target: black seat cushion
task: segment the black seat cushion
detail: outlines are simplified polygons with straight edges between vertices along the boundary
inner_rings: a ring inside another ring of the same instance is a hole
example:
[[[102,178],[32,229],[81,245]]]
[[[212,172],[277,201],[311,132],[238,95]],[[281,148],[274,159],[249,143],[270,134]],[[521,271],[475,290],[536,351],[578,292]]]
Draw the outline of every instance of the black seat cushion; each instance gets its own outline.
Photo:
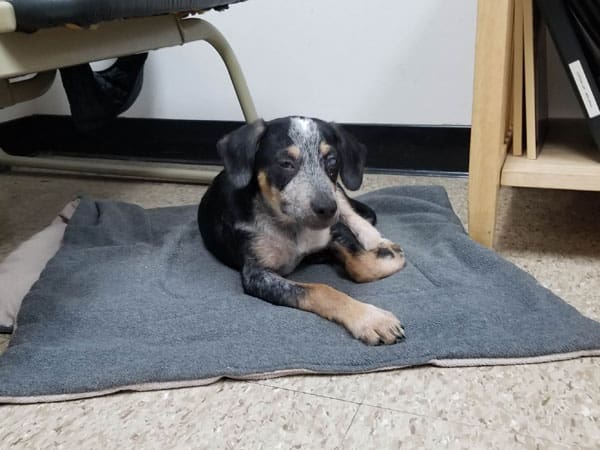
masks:
[[[41,28],[46,28],[68,24],[76,24],[82,26],[87,26],[104,21],[125,18],[142,17],[172,13],[225,8],[230,4],[237,3],[243,0],[102,0],[8,0],[14,6],[18,31],[34,31]]]

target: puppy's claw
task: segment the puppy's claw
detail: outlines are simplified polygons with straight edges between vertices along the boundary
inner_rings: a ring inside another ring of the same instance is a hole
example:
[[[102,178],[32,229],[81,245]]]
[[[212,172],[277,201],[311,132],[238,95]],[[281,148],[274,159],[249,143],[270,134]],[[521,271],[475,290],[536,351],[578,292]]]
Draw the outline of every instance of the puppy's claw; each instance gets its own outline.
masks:
[[[395,333],[399,340],[400,339],[404,339],[405,335],[405,331],[403,326],[401,325],[400,325],[396,327],[395,332]]]

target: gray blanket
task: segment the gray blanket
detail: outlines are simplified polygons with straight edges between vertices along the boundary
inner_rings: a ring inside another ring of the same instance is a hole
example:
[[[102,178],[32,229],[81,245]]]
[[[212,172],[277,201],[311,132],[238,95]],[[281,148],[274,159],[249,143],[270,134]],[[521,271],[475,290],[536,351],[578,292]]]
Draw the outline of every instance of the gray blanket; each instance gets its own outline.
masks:
[[[436,187],[400,187],[381,190],[361,197],[379,213],[379,228],[386,237],[403,244],[408,262],[406,269],[382,281],[358,285],[346,279],[334,266],[317,265],[301,267],[291,277],[298,280],[327,283],[353,296],[394,312],[404,322],[407,339],[393,346],[369,347],[351,337],[342,327],[307,312],[272,305],[243,293],[238,273],[218,263],[204,248],[195,223],[196,205],[148,210],[126,203],[83,200],[66,230],[64,244],[25,299],[17,321],[17,328],[7,352],[0,357],[0,402],[38,402],[87,397],[128,389],[140,390],[206,384],[222,377],[247,379],[297,373],[356,373],[426,364],[459,365],[522,363],[600,354],[600,324],[585,317],[536,282],[532,277],[469,239],[452,210],[444,190]]]

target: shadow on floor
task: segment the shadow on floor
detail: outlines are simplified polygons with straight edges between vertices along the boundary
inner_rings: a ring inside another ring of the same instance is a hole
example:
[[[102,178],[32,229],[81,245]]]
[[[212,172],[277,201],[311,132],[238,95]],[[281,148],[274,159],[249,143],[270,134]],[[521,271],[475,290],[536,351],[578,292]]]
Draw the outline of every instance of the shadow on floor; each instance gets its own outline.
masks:
[[[572,256],[600,256],[600,192],[513,188],[502,190],[498,214],[496,250],[503,251],[519,250],[547,254],[562,254]]]

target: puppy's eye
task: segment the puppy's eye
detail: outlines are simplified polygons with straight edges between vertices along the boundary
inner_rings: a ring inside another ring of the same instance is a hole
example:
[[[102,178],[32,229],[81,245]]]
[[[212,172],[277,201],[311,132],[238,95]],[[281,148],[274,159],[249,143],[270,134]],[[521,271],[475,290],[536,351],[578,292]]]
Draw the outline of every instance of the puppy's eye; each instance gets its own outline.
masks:
[[[333,156],[329,156],[325,161],[326,167],[329,169],[334,169],[337,167],[338,161],[336,157],[332,155]]]
[[[288,160],[283,160],[279,162],[280,167],[287,170],[292,170],[295,168],[295,164],[292,161]]]

